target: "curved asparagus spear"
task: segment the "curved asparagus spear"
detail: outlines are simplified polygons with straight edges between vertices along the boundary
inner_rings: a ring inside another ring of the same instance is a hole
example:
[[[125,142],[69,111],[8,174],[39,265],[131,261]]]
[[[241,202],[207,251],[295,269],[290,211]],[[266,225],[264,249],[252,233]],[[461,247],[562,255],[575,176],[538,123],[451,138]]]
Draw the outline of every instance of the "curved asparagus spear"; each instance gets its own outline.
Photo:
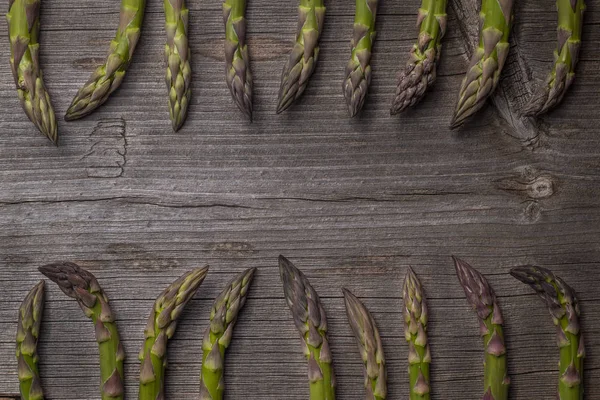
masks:
[[[507,400],[510,381],[507,371],[507,364],[506,349],[504,339],[502,314],[494,292],[484,277],[467,263],[453,256],[456,273],[463,288],[468,302],[476,312],[480,322],[480,332],[484,339],[485,351],[484,374],[484,391],[483,400]]]
[[[39,13],[41,0],[9,0],[9,11],[7,16],[11,54],[10,59],[11,68],[15,82],[19,99],[24,110],[30,120],[34,123],[38,130],[56,144],[58,139],[55,115],[50,99],[42,78],[42,71],[39,64],[39,36],[40,24]]]
[[[78,91],[66,113],[65,120],[69,121],[84,117],[92,112],[106,101],[112,92],[120,86],[131,60],[140,35],[146,0],[122,0],[119,26],[115,38],[111,41],[109,54],[104,64],[97,67],[83,87]]]
[[[188,44],[188,35],[187,37],[189,11],[184,0],[164,0],[165,24],[165,28],[167,35],[167,42],[165,48],[165,58],[167,66],[166,73],[166,83],[169,94],[169,111],[173,129],[174,131],[178,131],[183,124],[186,118],[191,95],[191,83],[192,73],[190,64],[191,54]]]
[[[524,109],[523,116],[537,116],[546,112],[561,102],[563,97],[575,78],[575,68],[577,64],[583,23],[583,15],[586,8],[585,0],[557,0],[558,18],[558,47],[555,53],[555,59],[552,70],[549,74],[544,85],[539,87]]]
[[[343,91],[349,111],[351,117],[353,117],[362,109],[371,79],[371,68],[370,63],[373,44],[376,35],[375,28],[375,24],[378,0],[356,0],[356,6],[352,44],[352,50],[351,57],[346,67],[345,73],[346,75],[343,85]]]
[[[139,358],[141,362],[140,373],[139,400],[161,400],[165,398],[164,385],[165,372],[167,365],[167,344],[175,332],[178,319],[188,302],[192,299],[208,272],[208,266],[201,268],[195,269],[183,275],[168,286],[160,295],[155,302],[144,331],[145,341],[139,354]]]
[[[39,336],[44,304],[44,281],[42,280],[29,292],[23,301],[19,309],[16,342],[16,355],[18,363],[18,376],[20,384],[20,391],[22,400],[43,400],[44,396],[41,384],[38,368],[38,363],[37,344]]]
[[[367,391],[366,398],[374,400],[385,400],[387,396],[387,372],[382,344],[378,329],[373,318],[362,302],[346,289],[342,289],[344,296],[347,315],[349,323],[355,336],[364,365],[365,379],[365,387]]]
[[[509,45],[508,41],[512,23],[512,12],[513,0],[482,0],[480,16],[481,20],[481,26],[479,43],[471,59],[469,67],[460,89],[458,103],[451,124],[451,128],[455,128],[463,124],[466,119],[483,107],[487,99],[494,91],[499,81],[501,72],[509,52]]]
[[[86,270],[71,262],[60,262],[39,267],[40,272],[56,283],[66,295],[77,300],[79,305],[87,317],[94,323],[96,340],[98,342],[100,358],[101,384],[100,388],[102,400],[122,400],[124,396],[123,375],[123,363],[125,356],[124,350],[120,341],[116,323],[112,312],[108,303],[108,299],[94,276]]]
[[[394,115],[403,111],[407,108],[416,105],[424,96],[428,88],[432,86],[436,79],[436,70],[441,52],[441,41],[446,31],[447,19],[446,8],[447,0],[423,0],[418,13],[417,26],[419,33],[417,41],[410,50],[409,59],[404,69],[399,72],[397,78],[397,86],[390,113]]]
[[[404,311],[404,324],[405,338],[409,345],[409,369],[410,391],[410,400],[430,400],[430,373],[431,355],[427,335],[428,312],[426,302],[421,284],[413,270],[409,266],[405,279],[403,289]]]
[[[300,0],[299,11],[298,31],[295,44],[283,69],[277,109],[278,114],[285,110],[297,99],[301,96],[305,89],[309,79],[314,71],[317,62],[319,51],[318,41],[322,31],[325,12],[324,0]]]
[[[517,279],[531,286],[546,304],[557,328],[558,342],[560,350],[560,360],[559,364],[560,376],[558,387],[558,400],[583,400],[584,396],[583,373],[583,360],[585,356],[585,350],[582,336],[581,336],[579,319],[580,311],[578,302],[574,290],[561,279],[547,269],[534,266],[525,266],[512,269],[510,273]]]
[[[212,308],[209,326],[205,333],[202,346],[203,350],[203,357],[201,379],[200,400],[222,400],[224,391],[224,362],[225,352],[231,341],[234,327],[239,313],[246,301],[247,292],[253,278],[256,268],[250,268],[243,272],[232,280],[216,299]]]
[[[225,29],[225,39],[226,81],[232,96],[239,109],[252,120],[252,79],[249,61],[249,56],[246,41],[246,21],[245,16],[246,4],[246,0],[225,0],[223,4],[223,9]]]
[[[327,337],[327,322],[325,313],[318,296],[303,273],[284,257],[279,255],[279,266],[285,297],[297,328],[301,335],[305,355],[308,361],[308,375],[310,386],[310,400],[335,400],[335,380],[332,362],[332,357]]]

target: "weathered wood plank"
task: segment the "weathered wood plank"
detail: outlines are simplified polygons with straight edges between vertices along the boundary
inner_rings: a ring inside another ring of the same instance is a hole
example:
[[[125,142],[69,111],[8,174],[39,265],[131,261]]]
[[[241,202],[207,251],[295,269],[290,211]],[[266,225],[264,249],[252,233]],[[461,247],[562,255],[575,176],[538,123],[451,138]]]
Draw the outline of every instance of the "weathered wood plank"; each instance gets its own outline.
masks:
[[[251,266],[259,269],[227,358],[226,377],[228,399],[307,399],[306,366],[283,297],[276,266],[277,255],[283,253],[305,271],[323,298],[329,321],[340,399],[363,399],[361,362],[345,317],[340,287],[349,287],[372,310],[382,332],[389,369],[390,399],[407,397],[406,348],[402,334],[400,289],[406,266],[412,265],[423,280],[430,304],[434,399],[476,399],[481,394],[482,349],[475,319],[454,276],[449,254],[461,255],[489,277],[505,311],[513,400],[554,399],[557,353],[550,317],[529,289],[506,274],[511,266],[532,262],[554,269],[578,291],[584,312],[583,325],[589,356],[586,363],[587,400],[600,399],[600,338],[600,298],[595,284],[600,278],[599,136],[600,78],[598,0],[589,1],[578,78],[560,108],[545,117],[534,150],[490,106],[460,132],[447,130],[466,63],[465,32],[458,27],[461,16],[452,8],[437,83],[419,107],[396,119],[387,116],[397,73],[415,39],[414,25],[419,1],[381,3],[373,65],[374,78],[364,111],[358,119],[348,120],[340,89],[352,32],[353,2],[329,2],[318,68],[302,100],[281,116],[274,115],[280,72],[295,31],[296,1],[249,1],[248,29],[255,81],[255,123],[249,124],[235,109],[223,79],[221,2],[190,2],[194,92],[188,122],[178,134],[171,133],[166,108],[162,55],[165,37],[161,2],[150,2],[141,42],[123,87],[91,117],[72,123],[59,122],[61,146],[55,149],[36,132],[19,107],[7,62],[0,64],[0,262],[0,393],[9,395],[18,392],[13,344],[18,303],[40,276],[35,269],[44,263],[62,259],[75,260],[96,274],[112,301],[128,356],[126,371],[128,399],[137,397],[138,356],[143,326],[153,300],[166,284],[186,270],[208,262],[212,271],[186,312],[169,349],[168,398],[194,399],[199,391],[200,343],[213,298],[234,273]],[[59,116],[102,56],[117,24],[117,1],[45,0],[42,11],[42,66]],[[96,399],[98,381],[97,352],[90,324],[73,302],[49,284],[41,348],[42,374],[49,399]],[[531,75],[518,93],[531,89],[531,80],[545,77],[554,45],[556,14],[545,1],[519,3],[514,36]],[[511,88],[512,74],[506,74],[504,87]],[[1,46],[0,58],[8,59],[7,46]]]

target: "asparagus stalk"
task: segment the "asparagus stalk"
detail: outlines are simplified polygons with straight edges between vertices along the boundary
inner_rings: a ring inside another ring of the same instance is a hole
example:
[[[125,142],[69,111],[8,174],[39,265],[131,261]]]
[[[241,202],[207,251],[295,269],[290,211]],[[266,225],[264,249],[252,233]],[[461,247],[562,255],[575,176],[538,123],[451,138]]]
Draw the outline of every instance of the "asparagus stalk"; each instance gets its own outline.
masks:
[[[41,0],[9,0],[9,11],[7,15],[11,56],[10,60],[11,68],[20,101],[23,108],[28,117],[39,130],[43,134],[56,144],[58,139],[55,115],[49,96],[43,81],[41,68],[39,62],[39,38],[40,24],[39,13]]]
[[[479,43],[471,59],[469,67],[460,89],[458,103],[451,124],[451,128],[456,128],[464,123],[466,119],[483,107],[487,99],[494,91],[498,84],[501,72],[509,52],[509,45],[508,41],[512,23],[512,12],[513,0],[483,0],[480,13],[481,25]]]
[[[383,348],[378,329],[372,316],[362,302],[347,289],[342,289],[344,296],[347,315],[350,326],[355,336],[364,365],[365,379],[365,386],[367,393],[366,398],[374,400],[385,400],[387,396],[387,386],[386,382],[387,376]]]
[[[335,379],[332,362],[332,357],[327,337],[327,323],[325,311],[322,306],[318,295],[302,272],[295,267],[290,261],[279,255],[279,266],[285,297],[297,328],[301,335],[304,353],[308,361],[308,375],[310,387],[310,400],[335,400]]]
[[[390,112],[392,115],[402,112],[407,108],[416,105],[424,96],[429,87],[433,85],[436,79],[436,70],[441,52],[441,41],[446,31],[447,19],[446,8],[448,0],[422,0],[421,7],[418,12],[417,26],[419,33],[417,41],[410,50],[409,59],[404,69],[398,73],[396,91]]]
[[[308,81],[314,70],[317,62],[319,51],[318,41],[323,28],[323,24],[325,12],[324,0],[300,0],[299,11],[298,31],[295,44],[283,69],[277,109],[278,114],[290,107],[293,102],[301,96],[307,85]]]
[[[37,345],[40,332],[40,327],[43,313],[45,288],[43,279],[27,294],[20,307],[18,315],[18,320],[16,340],[16,355],[18,363],[18,376],[20,384],[20,391],[22,400],[43,400],[44,396],[39,374],[38,363]]]
[[[167,42],[165,48],[165,58],[167,66],[166,71],[166,83],[169,95],[169,112],[173,130],[178,131],[183,124],[186,118],[191,95],[191,83],[192,73],[190,64],[191,52],[188,43],[188,23],[189,11],[184,0],[163,0],[165,16],[165,28],[167,36]]]
[[[560,374],[558,385],[558,400],[583,400],[584,396],[583,373],[583,360],[585,356],[584,342],[580,330],[580,324],[579,320],[580,312],[579,305],[574,290],[559,277],[555,275],[549,270],[541,267],[531,266],[525,266],[512,269],[510,273],[517,279],[531,286],[546,304],[549,310],[557,329],[558,343],[560,350],[560,360],[559,364]]]
[[[346,67],[345,75],[345,79],[343,83],[343,91],[349,111],[351,117],[353,117],[362,109],[371,79],[371,68],[370,63],[373,45],[376,36],[375,27],[378,0],[356,0],[356,8],[355,15],[351,57]]]
[[[484,374],[484,391],[483,400],[507,400],[510,381],[507,371],[507,364],[506,349],[504,339],[502,314],[494,292],[484,277],[476,270],[465,262],[453,256],[456,273],[463,288],[468,302],[476,312],[480,322],[480,332],[484,339],[485,351]]]
[[[71,262],[60,262],[39,267],[40,272],[56,283],[66,295],[77,300],[79,305],[87,317],[91,319],[95,327],[95,335],[99,347],[101,379],[100,391],[102,400],[122,400],[124,396],[123,375],[123,363],[125,355],[119,336],[114,316],[110,308],[107,297],[94,276],[86,270]]]
[[[413,270],[409,266],[405,279],[403,289],[404,311],[404,324],[405,338],[409,345],[409,370],[410,392],[410,400],[430,400],[430,371],[431,357],[430,348],[427,335],[428,313],[426,302],[421,284]]]
[[[78,119],[90,114],[107,100],[111,93],[120,86],[130,63],[139,38],[146,2],[145,0],[122,0],[121,5],[119,26],[117,30],[115,38],[111,41],[109,54],[105,62],[97,67],[83,87],[78,91],[66,113],[65,117],[67,121]]]
[[[165,372],[167,365],[167,344],[175,332],[178,319],[188,302],[192,299],[208,272],[208,267],[203,267],[191,271],[183,275],[168,286],[160,295],[155,302],[144,331],[145,339],[144,345],[139,354],[139,358],[141,362],[140,375],[139,400],[161,400],[165,398],[164,383]]]
[[[523,116],[539,116],[559,104],[575,78],[575,68],[577,64],[581,40],[583,21],[583,15],[586,8],[585,0],[557,0],[558,18],[558,46],[555,52],[555,59],[553,67],[546,80],[545,84],[538,88],[529,102],[524,106]]]
[[[225,352],[231,341],[234,327],[239,313],[246,301],[247,292],[256,270],[254,267],[243,272],[232,280],[216,299],[211,311],[210,322],[203,339],[203,358],[201,378],[200,400],[222,400],[224,391],[224,362]]]
[[[225,48],[226,70],[226,81],[232,96],[239,109],[252,120],[252,79],[249,61],[249,56],[246,41],[246,21],[245,17],[246,5],[246,0],[225,0],[223,4],[223,9],[225,29]]]

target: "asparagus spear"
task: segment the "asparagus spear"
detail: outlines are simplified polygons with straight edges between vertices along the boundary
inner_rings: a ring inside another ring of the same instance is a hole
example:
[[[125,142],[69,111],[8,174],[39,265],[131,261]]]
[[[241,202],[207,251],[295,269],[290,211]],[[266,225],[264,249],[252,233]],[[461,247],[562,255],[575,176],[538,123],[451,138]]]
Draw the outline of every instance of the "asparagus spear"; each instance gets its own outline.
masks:
[[[421,284],[413,270],[409,266],[405,279],[403,289],[404,311],[404,324],[405,338],[409,345],[409,370],[410,392],[410,400],[430,400],[430,373],[431,355],[427,335],[428,312],[426,302]]]
[[[203,339],[203,358],[201,378],[200,400],[222,400],[224,391],[224,360],[225,352],[231,341],[234,327],[239,313],[246,301],[247,292],[253,278],[256,268],[250,268],[243,272],[232,280],[216,299],[211,311],[210,322]]]
[[[451,128],[455,128],[463,124],[467,118],[482,108],[486,100],[494,91],[499,81],[501,72],[509,52],[509,45],[508,41],[512,23],[512,12],[513,0],[483,0],[480,13],[481,25],[479,43],[471,59],[469,67],[460,89],[458,103],[451,124]]]
[[[318,41],[323,28],[323,24],[325,12],[324,0],[300,0],[299,11],[298,31],[295,44],[283,69],[277,109],[278,114],[290,107],[293,102],[301,96],[305,89],[309,79],[314,71],[317,62],[319,51]]]
[[[375,24],[378,0],[356,0],[356,10],[355,15],[351,57],[346,67],[345,75],[345,79],[343,83],[343,91],[349,111],[351,117],[353,117],[362,109],[371,79],[371,68],[370,63],[373,44],[376,35],[375,28]]]
[[[583,375],[583,360],[585,356],[584,342],[580,330],[580,324],[579,320],[580,312],[579,305],[574,290],[559,277],[555,275],[549,270],[541,267],[531,266],[525,266],[512,269],[510,273],[517,279],[531,286],[546,304],[557,328],[558,344],[560,351],[560,360],[559,364],[560,376],[558,387],[558,400],[583,400],[584,396]]]
[[[77,300],[79,305],[87,317],[94,323],[96,340],[98,342],[100,358],[101,384],[100,388],[102,400],[122,400],[124,396],[123,375],[123,363],[125,356],[124,350],[120,341],[115,319],[108,303],[108,299],[93,274],[71,262],[60,262],[39,267],[40,272],[56,283],[66,295]]]
[[[279,266],[285,297],[297,328],[301,335],[304,353],[308,361],[308,375],[310,386],[310,400],[335,400],[335,380],[332,362],[332,357],[327,337],[327,324],[326,315],[318,295],[302,272],[295,267],[290,261],[279,255]]]
[[[39,13],[41,0],[9,0],[9,11],[7,16],[11,54],[10,59],[11,68],[20,101],[23,108],[29,119],[34,123],[38,130],[56,144],[58,139],[55,115],[50,99],[42,78],[42,71],[39,64],[39,36],[40,24]]]
[[[237,105],[242,112],[252,119],[252,79],[249,61],[248,49],[246,42],[246,21],[245,16],[246,4],[246,0],[224,0],[223,7],[226,41],[225,39],[226,81],[232,96]]]
[[[141,362],[140,373],[139,400],[161,400],[165,398],[164,385],[165,372],[167,365],[167,344],[175,332],[178,319],[188,302],[192,299],[208,272],[208,266],[201,268],[195,269],[183,275],[168,286],[160,295],[155,302],[144,331],[145,339],[144,345],[139,354],[139,358]]]
[[[428,88],[432,86],[436,79],[436,68],[441,52],[441,41],[446,31],[447,17],[446,10],[447,0],[423,0],[418,13],[417,26],[419,33],[417,41],[410,50],[409,59],[404,69],[399,72],[397,78],[397,86],[390,113],[394,115],[403,111],[407,108],[416,105],[424,96]]]
[[[350,325],[355,336],[364,365],[365,379],[365,386],[367,393],[366,398],[374,400],[385,400],[387,396],[387,386],[386,382],[387,376],[383,348],[378,329],[372,316],[362,302],[357,298],[347,289],[342,289],[344,296],[347,315]]]
[[[44,304],[44,281],[42,280],[37,285],[32,288],[23,301],[19,309],[16,342],[16,355],[18,363],[18,376],[20,384],[20,391],[22,400],[44,400],[44,395],[39,376],[37,346],[39,336]]]
[[[480,332],[483,337],[485,346],[484,379],[484,391],[483,400],[507,400],[510,381],[507,371],[507,364],[506,349],[504,339],[502,314],[494,292],[484,277],[476,270],[465,262],[453,256],[456,273],[463,288],[468,302],[476,312],[480,322]]]
[[[186,118],[191,95],[191,81],[192,75],[190,63],[191,56],[191,52],[188,45],[188,35],[187,37],[189,11],[184,0],[163,0],[165,16],[165,28],[167,35],[167,42],[165,48],[165,58],[167,66],[166,71],[166,83],[169,94],[169,111],[173,129],[174,131],[178,131],[183,124]]]
[[[580,46],[584,12],[586,8],[585,0],[557,0],[558,18],[558,46],[555,52],[555,59],[553,67],[546,80],[545,84],[538,89],[523,110],[523,116],[539,116],[559,104],[575,78],[575,68],[577,64]]]
[[[65,117],[67,121],[78,119],[90,114],[107,100],[111,93],[119,87],[124,77],[133,55],[140,33],[146,1],[142,0],[122,0],[121,5],[119,26],[115,38],[111,41],[109,54],[104,64],[97,67],[83,87],[78,91],[66,113]]]

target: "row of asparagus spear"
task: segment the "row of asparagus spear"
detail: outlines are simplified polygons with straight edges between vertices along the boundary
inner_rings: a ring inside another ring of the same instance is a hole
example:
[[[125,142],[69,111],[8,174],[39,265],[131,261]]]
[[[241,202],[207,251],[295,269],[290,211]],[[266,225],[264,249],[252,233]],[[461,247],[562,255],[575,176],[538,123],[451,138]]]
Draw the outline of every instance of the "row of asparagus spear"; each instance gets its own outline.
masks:
[[[106,295],[93,274],[73,263],[61,262],[40,267],[40,272],[57,284],[66,295],[76,300],[85,314],[93,323],[100,356],[101,396],[103,400],[122,400],[124,396],[124,381],[123,362],[126,354],[120,341],[115,318]],[[310,400],[334,400],[336,387],[332,355],[327,335],[328,329],[326,313],[319,296],[303,273],[285,257],[279,256],[279,267],[285,298],[301,338],[302,348],[307,360]],[[531,286],[546,304],[556,326],[560,354],[558,392],[558,400],[583,400],[583,362],[585,351],[579,323],[580,309],[573,289],[549,270],[534,266],[522,266],[509,271],[515,278]],[[208,271],[208,266],[188,272],[169,285],[155,301],[144,332],[145,340],[140,353],[139,400],[164,400],[168,342],[175,333],[178,318],[201,285]],[[505,343],[502,312],[494,291],[484,276],[464,261],[453,257],[456,273],[468,301],[478,317],[485,349],[483,400],[507,400],[510,382],[507,370],[507,349]],[[204,335],[200,391],[200,400],[222,400],[224,395],[224,354],[232,339],[235,322],[244,304],[256,270],[251,267],[232,279],[216,299],[211,310],[209,325]],[[409,400],[429,400],[431,395],[430,367],[432,356],[428,338],[428,310],[423,288],[415,272],[409,266],[402,289],[404,330],[408,348]],[[45,287],[43,279],[28,293],[19,309],[16,348],[21,395],[23,400],[44,400],[44,395],[39,375],[37,345],[41,329]],[[385,400],[387,396],[387,375],[383,344],[374,318],[362,302],[347,289],[343,291],[348,321],[355,337],[364,366],[366,400]]]
[[[39,16],[41,0],[9,0],[8,21],[11,51],[11,66],[19,97],[26,114],[42,133],[55,143],[58,139],[56,119],[42,76],[39,60]],[[479,43],[472,57],[461,86],[451,127],[458,127],[479,110],[494,91],[509,53],[509,38],[513,17],[513,0],[481,0]],[[122,82],[140,36],[146,0],[122,0],[118,30],[110,44],[109,53],[103,64],[97,67],[76,95],[66,113],[65,120],[71,121],[88,115],[105,102]],[[422,0],[417,19],[418,38],[411,50],[406,66],[398,73],[397,86],[390,113],[397,114],[417,104],[436,80],[436,68],[441,52],[441,42],[447,26],[446,0]],[[523,110],[523,116],[537,116],[546,112],[560,102],[573,81],[579,52],[585,0],[557,0],[558,17],[558,42],[553,66],[545,83],[538,88]],[[191,95],[191,53],[188,41],[189,11],[184,0],[163,0],[167,39],[165,47],[166,75],[170,117],[175,131],[182,127],[186,117]],[[299,20],[295,42],[283,69],[277,107],[277,114],[287,109],[302,95],[316,66],[319,54],[319,39],[324,28],[325,8],[324,0],[299,0]],[[351,52],[342,86],[350,115],[355,116],[363,107],[372,75],[370,62],[376,33],[375,28],[378,0],[356,0],[353,36],[351,42]],[[226,81],[234,101],[242,112],[252,119],[252,78],[246,38],[246,0],[224,0],[223,7],[225,38]]]

